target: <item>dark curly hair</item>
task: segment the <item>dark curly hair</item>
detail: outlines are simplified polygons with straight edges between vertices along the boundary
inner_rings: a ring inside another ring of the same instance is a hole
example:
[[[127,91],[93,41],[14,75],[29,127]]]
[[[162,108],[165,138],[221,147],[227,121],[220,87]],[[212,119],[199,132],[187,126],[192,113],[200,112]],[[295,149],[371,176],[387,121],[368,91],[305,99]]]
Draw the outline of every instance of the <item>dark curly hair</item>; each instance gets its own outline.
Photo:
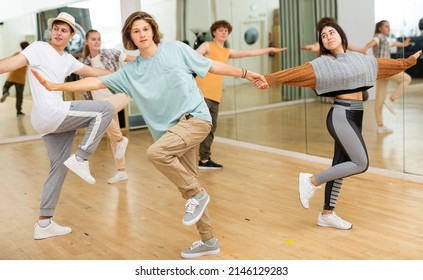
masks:
[[[210,28],[210,32],[213,37],[214,37],[213,32],[217,30],[218,28],[223,27],[228,29],[228,33],[230,34],[232,30],[232,25],[228,22],[225,20],[220,20],[213,23]]]

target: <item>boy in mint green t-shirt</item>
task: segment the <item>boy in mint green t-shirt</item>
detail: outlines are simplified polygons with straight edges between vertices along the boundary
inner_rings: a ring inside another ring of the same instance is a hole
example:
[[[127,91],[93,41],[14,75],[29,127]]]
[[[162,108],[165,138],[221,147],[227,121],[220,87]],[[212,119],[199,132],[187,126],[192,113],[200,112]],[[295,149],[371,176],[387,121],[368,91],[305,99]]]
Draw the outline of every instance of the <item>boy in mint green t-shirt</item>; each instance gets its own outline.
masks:
[[[207,206],[210,201],[210,197],[198,181],[196,158],[196,148],[210,132],[211,126],[211,117],[203,96],[196,84],[193,73],[203,78],[207,72],[222,75],[245,78],[252,82],[259,80],[264,83],[267,83],[262,75],[217,61],[213,61],[204,57],[182,42],[160,42],[160,33],[157,23],[152,16],[144,12],[138,11],[130,15],[126,20],[122,29],[122,38],[125,49],[132,50],[139,50],[140,54],[135,60],[128,63],[112,74],[96,78],[87,78],[73,82],[60,84],[51,84],[42,77],[34,73],[39,79],[40,83],[50,90],[79,91],[86,91],[108,87],[113,92],[124,92],[132,97],[139,108],[148,127],[155,141],[147,150],[148,159],[156,168],[175,184],[185,200],[185,213],[182,219],[182,223],[187,226],[195,224],[202,240],[194,242],[191,247],[181,252],[181,258],[192,258],[207,255],[216,254],[220,252],[218,241],[213,232]]]

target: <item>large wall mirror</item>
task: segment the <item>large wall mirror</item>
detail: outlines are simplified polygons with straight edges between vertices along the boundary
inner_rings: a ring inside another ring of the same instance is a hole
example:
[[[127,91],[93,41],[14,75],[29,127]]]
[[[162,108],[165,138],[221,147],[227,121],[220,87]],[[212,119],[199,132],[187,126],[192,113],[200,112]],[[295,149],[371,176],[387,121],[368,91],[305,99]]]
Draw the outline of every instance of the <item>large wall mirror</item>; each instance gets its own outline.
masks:
[[[408,55],[412,47],[417,48],[420,34],[418,23],[422,17],[423,3],[418,0],[359,0],[355,1],[343,0],[327,0],[323,1],[303,0],[169,0],[112,0],[122,7],[127,3],[136,3],[135,6],[154,15],[158,21],[163,35],[163,40],[185,40],[193,47],[199,35],[207,33],[212,22],[219,19],[228,20],[233,26],[233,30],[228,41],[229,47],[236,49],[257,48],[269,46],[287,46],[289,50],[280,54],[230,60],[231,64],[264,73],[302,64],[314,58],[316,54],[300,50],[301,45],[308,44],[316,41],[316,22],[323,16],[335,16],[347,34],[350,44],[360,48],[373,38],[375,23],[383,18],[391,22],[391,40],[403,40],[409,36],[413,38],[413,44],[407,48],[398,48],[390,50],[398,57]],[[256,90],[251,84],[239,79],[225,78],[217,132],[217,136],[265,146],[329,158],[332,156],[333,142],[326,129],[326,115],[331,105],[331,100],[317,98],[311,90],[288,87],[276,86],[264,91]],[[423,162],[419,159],[423,152],[423,144],[420,140],[423,117],[423,67],[421,58],[417,66],[407,71],[412,77],[412,83],[404,88],[405,93],[396,103],[396,115],[383,108],[384,122],[395,131],[389,134],[377,134],[374,108],[375,88],[369,90],[370,98],[365,103],[365,115],[363,125],[363,134],[368,149],[371,166],[396,172],[423,175]],[[16,31],[24,25],[34,26],[33,17],[28,15],[28,21],[22,18],[6,20],[0,28],[1,38],[11,38],[20,34],[16,40],[1,41],[0,51],[2,58],[18,46],[19,41],[27,35],[36,34],[29,30]],[[17,119],[13,112],[13,103],[8,110],[2,102],[0,112],[12,110],[6,128],[4,118],[0,138],[16,137],[10,133],[12,126],[18,126],[22,120]],[[120,22],[110,29],[110,33],[119,40]],[[104,6],[99,4],[94,10],[101,11]],[[28,122],[27,133],[32,133],[32,128]],[[392,88],[391,83],[388,88],[388,95]],[[26,134],[21,129],[18,135]],[[93,23],[93,28],[100,28]],[[371,50],[366,53],[372,55]],[[10,30],[10,26],[16,26]]]

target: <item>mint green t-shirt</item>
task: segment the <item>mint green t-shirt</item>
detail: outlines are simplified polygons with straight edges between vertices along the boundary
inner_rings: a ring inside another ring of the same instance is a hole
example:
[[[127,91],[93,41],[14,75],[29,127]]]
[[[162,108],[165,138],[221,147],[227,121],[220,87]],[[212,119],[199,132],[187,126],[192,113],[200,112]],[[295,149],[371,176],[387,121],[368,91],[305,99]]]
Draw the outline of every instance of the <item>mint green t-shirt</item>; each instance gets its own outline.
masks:
[[[144,58],[140,55],[133,61],[128,63],[114,73],[104,76],[99,77],[102,82],[113,92],[122,92],[131,96],[141,113],[155,141],[159,139],[167,130],[178,122],[182,115],[188,113],[200,119],[211,122],[211,118],[207,104],[205,103],[203,95],[199,89],[192,74],[195,73],[201,77],[204,77],[211,67],[212,60],[204,57],[187,45],[178,41],[166,42],[158,44],[158,49],[155,55],[150,58]]]

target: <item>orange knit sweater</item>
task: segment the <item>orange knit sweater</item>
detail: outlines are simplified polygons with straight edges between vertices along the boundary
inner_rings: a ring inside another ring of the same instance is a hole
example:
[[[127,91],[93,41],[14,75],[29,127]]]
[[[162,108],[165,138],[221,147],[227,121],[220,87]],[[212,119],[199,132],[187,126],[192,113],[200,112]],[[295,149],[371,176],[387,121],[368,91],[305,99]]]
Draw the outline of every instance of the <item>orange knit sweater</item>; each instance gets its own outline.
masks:
[[[316,77],[311,64],[307,63],[300,66],[291,68],[268,74],[264,75],[269,85],[270,86],[274,84],[282,84],[301,87],[306,87],[314,89],[316,87],[317,83]],[[381,79],[389,77],[407,69],[411,67],[416,64],[417,60],[413,55],[405,59],[398,59],[376,58],[377,63],[378,67],[377,79]]]

